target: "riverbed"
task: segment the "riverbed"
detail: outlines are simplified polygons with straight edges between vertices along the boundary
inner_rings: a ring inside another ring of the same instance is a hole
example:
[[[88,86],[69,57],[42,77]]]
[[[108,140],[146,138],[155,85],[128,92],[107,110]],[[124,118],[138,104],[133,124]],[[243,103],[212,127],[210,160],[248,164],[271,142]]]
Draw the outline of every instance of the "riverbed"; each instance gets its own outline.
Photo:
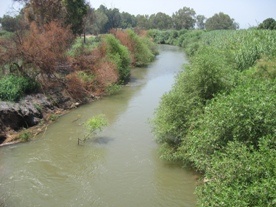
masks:
[[[122,90],[119,94],[104,98],[76,109],[58,119],[55,123],[49,126],[45,132],[29,142],[0,148],[0,206],[19,207],[29,207],[36,206],[47,207],[78,206],[113,207],[190,207],[195,206],[196,200],[194,193],[196,181],[194,172],[183,168],[178,164],[166,162],[160,159],[158,153],[158,146],[154,139],[149,122],[163,94],[170,90],[177,74],[187,60],[183,51],[178,47],[162,45],[159,49],[160,53],[152,64],[144,68],[136,68],[132,70],[131,81]],[[78,138],[82,138],[86,134],[86,130],[83,124],[86,120],[98,114],[104,114],[108,121],[108,126],[95,136],[78,145]]]

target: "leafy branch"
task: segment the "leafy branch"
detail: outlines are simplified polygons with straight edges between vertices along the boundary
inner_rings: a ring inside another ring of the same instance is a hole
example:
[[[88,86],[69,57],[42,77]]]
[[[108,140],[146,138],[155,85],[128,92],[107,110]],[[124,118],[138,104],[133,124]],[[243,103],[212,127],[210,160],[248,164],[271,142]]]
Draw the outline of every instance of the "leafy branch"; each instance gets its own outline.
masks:
[[[87,120],[84,124],[84,125],[88,131],[88,132],[83,138],[83,139],[78,138],[78,146],[80,143],[80,141],[84,142],[88,139],[94,136],[99,132],[102,131],[103,127],[107,126],[108,122],[106,118],[103,114],[101,114],[96,116],[95,116]]]

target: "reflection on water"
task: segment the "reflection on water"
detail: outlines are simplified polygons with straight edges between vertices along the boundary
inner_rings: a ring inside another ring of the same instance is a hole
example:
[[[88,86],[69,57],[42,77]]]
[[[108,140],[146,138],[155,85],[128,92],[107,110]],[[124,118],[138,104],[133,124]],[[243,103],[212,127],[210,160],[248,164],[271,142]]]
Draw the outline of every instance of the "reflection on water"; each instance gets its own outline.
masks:
[[[163,162],[158,157],[158,147],[154,140],[148,121],[152,116],[162,95],[171,88],[176,74],[185,60],[183,52],[177,47],[161,46],[160,53],[155,62],[146,68],[134,69],[131,82],[125,87],[120,94],[102,99],[74,110],[62,117],[54,124],[48,127],[47,131],[32,142],[6,147],[0,149],[0,174],[1,178],[0,191],[0,206],[3,199],[7,206],[100,206],[105,207],[112,206],[116,207],[165,206],[195,206],[195,197],[193,193],[195,186],[195,181],[192,172],[182,169],[179,165]],[[77,146],[77,139],[85,134],[83,123],[89,118],[97,114],[105,114],[110,125],[95,137],[88,140],[83,145]]]

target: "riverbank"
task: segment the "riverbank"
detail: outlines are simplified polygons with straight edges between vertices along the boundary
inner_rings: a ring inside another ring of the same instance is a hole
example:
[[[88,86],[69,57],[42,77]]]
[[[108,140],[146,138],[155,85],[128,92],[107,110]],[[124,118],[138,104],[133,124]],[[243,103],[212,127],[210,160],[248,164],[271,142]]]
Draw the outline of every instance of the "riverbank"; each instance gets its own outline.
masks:
[[[148,121],[153,115],[155,109],[159,102],[161,95],[169,91],[181,66],[186,60],[183,51],[177,47],[167,46],[159,46],[160,55],[156,57],[155,61],[146,67],[132,69],[130,82],[118,94],[104,97],[90,104],[85,104],[60,117],[54,124],[50,124],[44,132],[37,136],[36,140],[23,144],[15,145],[1,148],[0,171],[1,182],[0,191],[4,193],[0,197],[5,205],[11,207],[20,206],[96,206],[100,207],[113,206],[126,207],[130,206],[137,207],[144,206],[159,207],[160,205],[173,207],[186,206],[195,206],[196,198],[193,193],[196,183],[194,172],[188,169],[183,169],[178,163],[168,162],[159,159],[158,146],[154,139],[150,125]],[[78,138],[86,135],[87,131],[83,124],[89,119],[103,113],[109,124],[101,131],[81,145],[77,144]]]
[[[82,38],[77,38],[72,41],[65,41],[70,37],[66,36],[61,40],[52,35],[53,30],[62,34],[65,29],[52,22],[43,33],[38,32],[35,26],[31,28],[30,33],[26,33],[22,40],[24,44],[14,44],[13,36],[9,37],[2,37],[0,44],[0,49],[4,48],[1,58],[2,70],[3,75],[0,79],[0,118],[0,143],[5,144],[12,141],[27,141],[34,134],[29,132],[28,128],[39,125],[46,125],[60,115],[71,109],[83,104],[88,103],[103,96],[112,94],[120,89],[121,85],[125,84],[129,81],[131,68],[145,66],[152,62],[158,53],[154,44],[144,33],[138,34],[131,30],[114,30],[109,34],[101,35],[97,37],[91,37],[87,38],[85,44]],[[44,37],[51,40],[45,47],[46,49],[41,53],[42,44],[46,44]],[[10,43],[11,47],[5,48],[5,43]],[[60,41],[64,41],[67,43],[61,47]],[[14,51],[21,51],[20,55],[14,52]],[[18,68],[12,70],[15,65]],[[33,54],[30,60],[30,54]],[[31,32],[32,36],[28,36]],[[57,53],[53,51],[60,51]]]
[[[60,90],[56,89],[47,95],[40,93],[35,94],[24,97],[21,101],[17,103],[13,102],[8,102],[0,101],[0,118],[1,128],[0,132],[1,136],[1,140],[0,146],[4,146],[8,144],[13,144],[15,143],[28,141],[32,137],[34,137],[45,130],[49,124],[56,120],[57,118],[66,113],[72,109],[77,107],[83,104],[91,102],[96,99],[100,99],[100,96],[95,96],[88,98],[84,100],[76,100],[71,97],[65,90]]]

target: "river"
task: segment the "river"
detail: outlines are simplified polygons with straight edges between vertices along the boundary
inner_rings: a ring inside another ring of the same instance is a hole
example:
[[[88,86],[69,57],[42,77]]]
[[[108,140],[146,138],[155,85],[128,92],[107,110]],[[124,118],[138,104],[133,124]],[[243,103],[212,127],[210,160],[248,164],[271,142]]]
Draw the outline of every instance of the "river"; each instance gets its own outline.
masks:
[[[160,53],[152,64],[144,68],[133,69],[131,81],[119,94],[108,97],[80,107],[61,117],[43,133],[30,142],[0,148],[0,206],[17,207],[70,207],[89,206],[102,207],[189,207],[195,206],[196,200],[194,193],[196,182],[194,173],[174,163],[170,163],[160,160],[158,156],[158,145],[154,140],[149,121],[163,94],[171,89],[176,75],[187,60],[181,48],[170,46],[160,46]],[[77,139],[83,137],[85,133],[84,122],[96,114],[104,114],[110,123],[98,134],[81,145],[77,145]]]

